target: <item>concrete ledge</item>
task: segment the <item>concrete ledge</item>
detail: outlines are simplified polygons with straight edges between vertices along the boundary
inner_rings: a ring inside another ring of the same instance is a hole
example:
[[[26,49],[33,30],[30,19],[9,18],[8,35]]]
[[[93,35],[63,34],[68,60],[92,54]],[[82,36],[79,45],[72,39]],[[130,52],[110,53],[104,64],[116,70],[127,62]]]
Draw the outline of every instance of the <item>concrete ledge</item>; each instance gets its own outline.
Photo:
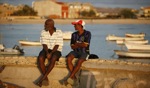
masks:
[[[54,68],[50,74],[48,76],[50,84],[49,86],[44,86],[41,88],[149,88],[150,84],[150,63],[148,62],[125,61],[123,60],[113,60],[95,59],[91,59],[87,61],[82,64],[82,67],[78,75],[80,82],[78,87],[76,86],[69,86],[71,85],[65,86],[60,84],[59,81],[64,79],[67,78],[69,73],[66,67],[65,57],[61,57],[59,62],[57,62]],[[41,74],[37,66],[37,57],[31,57],[17,56],[13,57],[5,56],[1,56],[0,59],[0,65],[5,65],[5,69],[0,73],[0,78],[3,82],[7,82],[18,85],[19,86],[27,88],[40,88],[34,84],[38,79],[41,75]],[[76,61],[77,60],[72,61],[75,63]]]
[[[101,69],[117,69],[124,70],[139,71],[144,71],[149,72],[150,70],[150,59],[149,62],[138,62],[119,60],[112,60],[96,59],[90,59],[88,60],[82,64],[82,67],[85,68]],[[31,66],[37,66],[37,57],[32,57],[26,56],[28,57],[22,56],[13,56],[15,57],[7,56],[0,56],[0,65],[16,65]],[[61,57],[59,61],[56,64],[56,66],[62,67],[60,66],[66,67],[66,59],[67,58]],[[49,61],[46,61],[46,65],[48,62]],[[74,62],[77,60],[75,59],[73,62]]]

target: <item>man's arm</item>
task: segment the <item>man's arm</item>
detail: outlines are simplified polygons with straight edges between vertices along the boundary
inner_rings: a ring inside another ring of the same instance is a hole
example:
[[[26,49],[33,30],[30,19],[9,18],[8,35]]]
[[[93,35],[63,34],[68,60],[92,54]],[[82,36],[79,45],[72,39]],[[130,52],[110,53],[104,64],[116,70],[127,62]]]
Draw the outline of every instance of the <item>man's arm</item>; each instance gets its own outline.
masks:
[[[53,48],[51,53],[52,53],[56,51],[57,51],[57,50],[59,46],[60,45],[55,45]]]
[[[50,53],[48,52],[48,48],[46,44],[43,44],[43,47],[46,52],[47,58],[48,59],[50,59],[53,53],[53,52],[57,51],[57,50],[59,46],[60,45],[55,45]]]
[[[43,48],[46,52],[46,54],[50,53],[48,52],[48,48],[46,44],[41,44],[43,45]]]
[[[89,31],[87,35],[85,35],[85,39],[84,42],[76,42],[72,40],[74,39],[71,39],[71,48],[73,49],[80,48],[84,48],[88,47],[89,44],[91,39],[91,33]],[[72,36],[73,38],[73,35]]]
[[[77,42],[76,45],[80,48],[84,48],[88,47],[88,46],[90,43],[91,37],[91,33],[89,32],[87,32],[85,36],[84,34],[85,38],[84,42],[80,43],[81,42]]]
[[[40,41],[43,47],[43,48],[46,52],[46,54],[50,53],[48,52],[48,48],[46,39],[47,35],[45,31],[43,29],[41,32]]]
[[[84,48],[88,46],[88,43],[84,42],[82,43],[76,43],[71,45],[72,50],[73,49],[80,48]]]

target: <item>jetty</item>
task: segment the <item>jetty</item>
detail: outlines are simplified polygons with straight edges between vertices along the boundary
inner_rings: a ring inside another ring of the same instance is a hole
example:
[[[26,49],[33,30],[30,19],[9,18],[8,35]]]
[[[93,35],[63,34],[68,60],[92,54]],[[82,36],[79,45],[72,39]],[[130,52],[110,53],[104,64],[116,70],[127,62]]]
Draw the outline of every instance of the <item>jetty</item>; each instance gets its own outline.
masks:
[[[101,58],[97,59],[89,59],[83,63],[81,68],[77,75],[79,82],[79,84],[75,86],[68,85],[66,86],[61,84],[61,81],[67,78],[69,73],[66,63],[66,59],[65,57],[61,57],[60,59],[56,64],[54,68],[50,74],[48,75],[49,81],[50,86],[42,86],[42,88],[149,88],[150,86],[150,60],[148,59],[133,60],[131,59],[120,59],[122,60],[116,59],[105,59]],[[1,69],[0,74],[0,79],[1,83],[0,86],[4,86],[13,85],[18,86],[13,88],[40,88],[39,86],[35,85],[35,84],[41,75],[37,65],[37,57],[35,56],[0,56],[0,65]],[[73,62],[74,62],[75,65],[76,60],[76,58]],[[49,64],[47,60],[45,64]]]

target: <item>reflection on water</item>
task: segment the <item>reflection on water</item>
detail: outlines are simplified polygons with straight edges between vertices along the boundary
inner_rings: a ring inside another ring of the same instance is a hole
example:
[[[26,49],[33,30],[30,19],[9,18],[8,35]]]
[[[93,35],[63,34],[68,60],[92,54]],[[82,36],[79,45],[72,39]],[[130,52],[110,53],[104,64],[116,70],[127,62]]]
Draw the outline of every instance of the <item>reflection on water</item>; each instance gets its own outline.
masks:
[[[111,41],[106,41],[105,39],[108,34],[114,34],[118,36],[124,36],[125,33],[138,33],[142,32],[146,33],[146,35],[145,39],[149,40],[150,42],[150,35],[149,33],[150,29],[150,25],[144,24],[87,24],[85,29],[91,31],[92,37],[91,41],[90,50],[91,54],[96,54],[101,58],[110,59],[110,58],[114,59],[118,57],[115,55],[114,54],[114,50],[117,49],[121,50],[122,49],[127,47],[116,45],[116,43]],[[6,47],[12,47],[17,44],[18,45],[19,45],[18,41],[21,40],[27,39],[33,41],[39,41],[40,33],[43,28],[43,25],[41,24],[1,24],[0,27],[1,40],[0,38],[1,43],[5,44]],[[22,46],[25,52],[24,56],[38,56],[38,55],[42,48],[42,46]],[[62,50],[62,55],[65,56],[71,51],[70,45],[70,41],[64,41],[63,52]],[[68,24],[64,24],[62,25],[55,25],[63,31],[74,31],[74,27],[72,25]]]

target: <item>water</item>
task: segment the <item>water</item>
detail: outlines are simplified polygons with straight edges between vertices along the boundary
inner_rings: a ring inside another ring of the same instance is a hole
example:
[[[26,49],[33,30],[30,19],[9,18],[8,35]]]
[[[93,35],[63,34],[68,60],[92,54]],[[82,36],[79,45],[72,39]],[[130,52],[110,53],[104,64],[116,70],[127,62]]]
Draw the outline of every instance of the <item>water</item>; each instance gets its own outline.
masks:
[[[114,51],[115,49],[119,49],[119,51],[122,47],[118,45],[117,46],[115,42],[106,41],[105,39],[108,34],[114,34],[120,36],[124,36],[125,33],[138,33],[142,32],[146,33],[146,35],[145,39],[149,40],[150,42],[150,25],[146,24],[87,24],[85,29],[91,31],[92,37],[91,41],[90,50],[91,54],[97,54],[100,58],[111,59],[115,59],[119,58],[115,55],[116,56],[112,57],[114,55]],[[0,42],[4,44],[6,48],[7,47],[12,47],[16,44],[19,45],[18,41],[21,40],[27,39],[33,41],[39,41],[40,33],[43,28],[43,24],[0,24],[0,31],[1,37]],[[42,48],[41,46],[21,46],[25,51],[24,57],[25,56],[38,56],[39,53]],[[59,24],[55,26],[63,31],[74,31],[74,27],[72,25],[68,24],[62,24],[64,25]],[[67,55],[70,51],[71,50],[70,45],[70,41],[64,41],[64,44],[62,54],[63,56]]]

